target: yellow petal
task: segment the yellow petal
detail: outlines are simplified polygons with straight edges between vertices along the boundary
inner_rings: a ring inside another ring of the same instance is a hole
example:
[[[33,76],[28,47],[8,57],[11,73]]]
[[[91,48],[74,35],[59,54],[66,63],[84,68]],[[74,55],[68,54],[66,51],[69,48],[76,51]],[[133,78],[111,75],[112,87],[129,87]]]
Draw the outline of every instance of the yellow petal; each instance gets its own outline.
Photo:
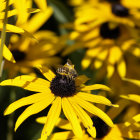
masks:
[[[96,48],[94,48],[87,50],[86,55],[93,58],[99,55],[100,55],[101,51],[102,51],[102,47],[100,46]]]
[[[91,30],[84,35],[81,39],[83,40],[81,41],[88,41],[94,39],[92,38],[97,38],[99,35],[99,30],[100,32],[99,28],[94,28],[94,30]]]
[[[118,62],[117,66],[118,72],[121,77],[125,77],[126,73],[126,65],[124,59],[122,59]]]
[[[25,110],[19,117],[16,122],[15,127],[15,132],[19,126],[20,126],[22,122],[30,116],[34,114],[36,114],[43,110],[48,106],[51,104],[55,97],[54,96],[50,98],[45,98],[45,99],[38,102],[30,106],[26,109]]]
[[[123,98],[128,99],[136,102],[140,104],[140,95],[132,94],[128,94],[127,96],[123,95],[120,96]]]
[[[47,116],[47,120],[43,129],[41,136],[41,138],[46,137],[50,135],[56,123],[56,122],[58,119],[60,115],[61,111],[61,97],[57,97],[53,103],[49,111]]]
[[[90,127],[92,128],[87,128],[87,132],[94,138],[96,138],[96,128],[94,127]]]
[[[4,45],[3,51],[3,55],[5,59],[14,63],[15,63],[15,60],[12,54],[9,49],[8,49],[6,45]]]
[[[31,33],[32,33],[36,31],[48,20],[51,15],[52,15],[53,11],[51,7],[48,7],[45,11],[41,12],[43,11],[37,13],[32,17],[31,18],[27,23],[22,26],[24,29]],[[37,21],[39,22],[36,22]]]
[[[68,100],[66,100],[68,99],[64,97],[63,99],[62,97],[62,105],[63,111],[65,115],[70,122],[72,126],[74,134],[79,138],[82,138],[82,134],[83,136],[82,130],[80,125],[79,120],[78,120],[74,110],[72,107],[72,106]]]
[[[13,10],[8,11],[8,13],[7,17],[9,17],[13,16],[17,14],[17,12],[14,8]],[[1,20],[5,19],[4,18],[5,12],[1,12],[0,19]]]
[[[52,81],[52,80],[55,76],[55,75],[51,70],[46,67],[39,65],[37,66],[36,66],[45,77],[50,81]]]
[[[112,106],[112,104],[108,99],[103,96],[90,94],[81,92],[80,91],[77,95],[78,97],[83,99],[87,101],[93,102],[94,103],[98,103],[107,105]]]
[[[140,86],[140,80],[129,79],[127,78],[123,78],[123,80],[130,82],[138,86]]]
[[[94,66],[97,70],[98,69],[103,65],[103,61],[99,60],[98,61],[98,57],[94,62]]]
[[[0,3],[0,11],[3,11],[5,9],[6,5],[6,1],[5,0],[1,0]],[[14,0],[10,0],[9,2],[9,6],[15,2]]]
[[[103,90],[110,91],[112,90],[108,87],[104,85],[100,84],[95,84],[93,85],[85,86],[81,88],[81,91],[85,91],[96,90],[100,90],[98,89]]]
[[[134,121],[139,122],[140,122],[140,114],[139,114],[133,117],[133,119]]]
[[[15,9],[16,8],[18,16],[17,21],[17,25],[19,25],[24,24],[27,20],[28,16],[27,9],[28,8],[27,5],[26,0],[22,0],[18,1],[20,0],[15,0],[14,5]]]
[[[76,86],[79,86],[83,84],[89,80],[89,78],[87,76],[83,75],[78,75],[80,76],[76,77],[75,84],[76,82]]]
[[[122,3],[124,5],[127,7],[134,8],[139,8],[140,2],[140,1],[136,0],[132,1],[133,0],[123,0]]]
[[[129,102],[123,99],[122,99],[117,102],[115,103],[120,106],[118,107],[120,108],[110,108],[107,112],[108,116],[113,120],[118,116],[119,116],[119,115],[129,104]]]
[[[46,10],[47,8],[47,1],[45,0],[34,0],[38,7],[42,10]]]
[[[24,33],[25,31],[21,28],[10,24],[6,24],[6,30],[10,32],[19,33]],[[0,30],[2,30],[3,26],[2,22],[1,24],[0,22]]]
[[[34,76],[22,75],[24,76],[19,76],[13,79],[11,79],[5,80],[0,83],[0,86],[15,86],[23,88],[27,90],[39,92],[49,92],[50,94],[50,88],[49,90],[50,83],[48,81],[41,78],[33,77]]]
[[[122,56],[122,52],[118,46],[114,46],[110,49],[110,53],[108,54],[110,54],[108,60],[110,64],[114,64],[119,61],[120,61],[120,60]]]
[[[6,24],[6,31],[8,32],[12,32],[22,34],[35,40],[36,40],[34,36],[30,33],[27,31],[26,31],[22,28],[18,27],[14,25],[8,24]],[[3,23],[0,23],[0,29],[1,31],[3,27]]]
[[[41,117],[40,117],[36,119],[36,122],[43,124],[45,124],[47,120],[47,117],[45,116]]]
[[[85,56],[81,63],[83,69],[85,69],[89,67],[92,61],[92,59],[91,58],[87,56],[86,58]]]
[[[89,112],[99,117],[100,118],[107,124],[111,127],[113,126],[113,122],[112,121],[108,116],[108,115],[98,108],[92,104],[82,99],[75,95],[73,98],[74,98],[75,102],[76,102],[82,107]]]
[[[115,70],[114,65],[109,65],[111,64],[107,65],[107,77],[110,78],[113,74]]]
[[[45,98],[49,98],[53,96],[53,94],[41,93],[37,93],[32,95],[31,95],[27,97],[24,97],[14,102],[8,106],[4,113],[4,115],[6,115],[10,114],[16,110],[17,109],[23,106],[24,106],[38,102],[43,99]]]
[[[72,106],[74,109],[76,113],[86,128],[89,128],[93,126],[93,123],[91,119],[87,113],[78,105],[74,102],[72,102],[74,101],[70,99],[72,98],[68,98],[69,102],[73,105]]]
[[[68,130],[72,130],[72,127],[68,120],[60,118],[59,118],[56,124],[56,126],[62,129]]]
[[[96,136],[96,130],[94,126],[93,128],[93,123],[89,115],[78,105],[71,100],[71,98],[67,99],[70,101],[75,111],[79,118],[82,122],[85,127],[86,127],[88,132],[89,132],[94,139]]]
[[[131,52],[134,56],[139,57],[140,55],[140,49],[138,48],[134,48]]]

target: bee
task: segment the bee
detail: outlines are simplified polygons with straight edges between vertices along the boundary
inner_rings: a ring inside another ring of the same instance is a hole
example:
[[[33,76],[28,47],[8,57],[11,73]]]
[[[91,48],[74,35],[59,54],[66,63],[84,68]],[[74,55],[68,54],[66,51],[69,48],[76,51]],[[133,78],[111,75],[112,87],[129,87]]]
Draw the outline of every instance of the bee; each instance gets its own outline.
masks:
[[[76,70],[75,71],[74,66],[70,60],[68,59],[66,64],[64,66],[60,66],[57,70],[56,72],[61,75],[64,75],[68,78],[73,79],[77,77],[78,76]]]

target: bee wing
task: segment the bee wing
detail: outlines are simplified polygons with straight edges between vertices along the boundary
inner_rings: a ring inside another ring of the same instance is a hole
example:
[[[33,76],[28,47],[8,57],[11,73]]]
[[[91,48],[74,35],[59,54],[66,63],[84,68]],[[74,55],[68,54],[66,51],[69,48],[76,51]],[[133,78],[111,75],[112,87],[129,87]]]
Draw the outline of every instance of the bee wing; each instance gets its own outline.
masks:
[[[67,59],[67,64],[72,65],[73,65],[70,59]]]

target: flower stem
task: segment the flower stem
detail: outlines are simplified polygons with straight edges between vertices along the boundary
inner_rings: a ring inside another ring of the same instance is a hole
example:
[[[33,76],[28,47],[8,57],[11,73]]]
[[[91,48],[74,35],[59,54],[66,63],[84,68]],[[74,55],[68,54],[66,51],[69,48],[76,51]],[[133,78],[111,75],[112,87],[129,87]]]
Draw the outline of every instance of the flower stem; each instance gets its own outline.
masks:
[[[2,76],[2,72],[3,66],[2,67],[3,55],[3,48],[5,43],[6,35],[6,28],[7,20],[8,10],[9,0],[6,0],[6,3],[5,14],[3,22],[3,28],[1,34],[1,39],[0,52],[0,78]]]

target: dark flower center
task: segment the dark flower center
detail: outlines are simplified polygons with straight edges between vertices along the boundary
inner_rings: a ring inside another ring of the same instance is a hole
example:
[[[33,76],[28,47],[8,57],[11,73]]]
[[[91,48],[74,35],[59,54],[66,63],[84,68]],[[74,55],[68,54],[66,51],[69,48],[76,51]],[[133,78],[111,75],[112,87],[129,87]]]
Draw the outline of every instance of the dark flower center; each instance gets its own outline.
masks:
[[[125,17],[129,16],[129,9],[120,4],[113,4],[112,7],[112,13],[116,15],[117,16],[121,17]]]
[[[100,34],[103,38],[108,39],[117,39],[118,38],[120,34],[120,30],[119,26],[116,27],[112,29],[110,29],[109,24],[108,22],[104,23],[100,26]]]
[[[14,58],[17,62],[20,61],[24,60],[26,56],[25,52],[24,52],[17,50],[13,50],[11,51],[12,53]]]
[[[113,3],[119,3],[121,1],[119,0],[107,0],[108,2]]]
[[[51,83],[50,88],[53,94],[57,95],[55,96],[66,97],[73,96],[76,92],[76,88],[74,79],[72,79],[64,75],[59,75],[58,73],[54,79],[53,79]]]
[[[99,118],[99,117],[95,116],[91,118],[93,121],[94,125],[92,126],[95,126],[96,130],[96,138],[102,138],[108,134],[110,130],[110,127],[103,121]]]

